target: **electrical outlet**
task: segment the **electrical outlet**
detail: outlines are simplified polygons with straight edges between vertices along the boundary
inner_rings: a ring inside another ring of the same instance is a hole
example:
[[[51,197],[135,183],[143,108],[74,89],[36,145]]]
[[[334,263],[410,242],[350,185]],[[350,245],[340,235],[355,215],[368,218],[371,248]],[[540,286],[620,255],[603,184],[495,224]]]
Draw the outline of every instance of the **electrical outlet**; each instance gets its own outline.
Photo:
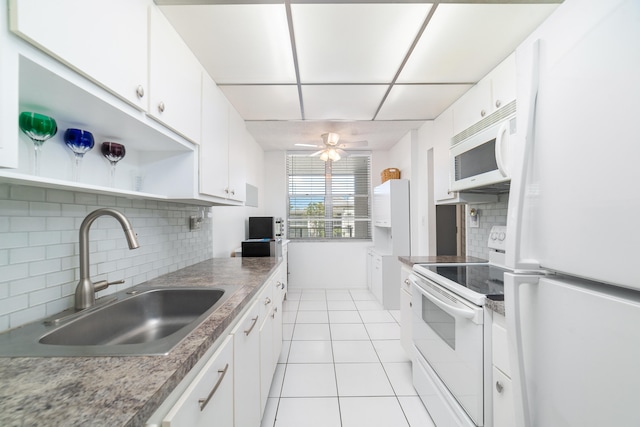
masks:
[[[200,229],[202,220],[202,218],[197,216],[190,216],[189,221],[189,227],[191,231]]]

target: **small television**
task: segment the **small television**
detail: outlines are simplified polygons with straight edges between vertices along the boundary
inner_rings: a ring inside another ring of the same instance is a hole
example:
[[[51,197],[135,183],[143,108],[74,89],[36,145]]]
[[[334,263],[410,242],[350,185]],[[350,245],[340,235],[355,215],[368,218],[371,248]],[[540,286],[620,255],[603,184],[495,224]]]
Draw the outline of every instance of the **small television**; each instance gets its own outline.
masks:
[[[264,238],[273,239],[274,237],[274,217],[249,217],[249,239],[260,239]]]

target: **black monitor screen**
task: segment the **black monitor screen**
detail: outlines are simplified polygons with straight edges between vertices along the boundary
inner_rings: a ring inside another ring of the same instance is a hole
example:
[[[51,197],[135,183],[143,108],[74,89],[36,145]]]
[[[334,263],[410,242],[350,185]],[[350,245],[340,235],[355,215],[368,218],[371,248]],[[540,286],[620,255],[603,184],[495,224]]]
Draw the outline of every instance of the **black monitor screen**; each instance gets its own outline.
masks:
[[[265,238],[274,239],[274,221],[273,217],[249,217],[249,239],[254,239]]]

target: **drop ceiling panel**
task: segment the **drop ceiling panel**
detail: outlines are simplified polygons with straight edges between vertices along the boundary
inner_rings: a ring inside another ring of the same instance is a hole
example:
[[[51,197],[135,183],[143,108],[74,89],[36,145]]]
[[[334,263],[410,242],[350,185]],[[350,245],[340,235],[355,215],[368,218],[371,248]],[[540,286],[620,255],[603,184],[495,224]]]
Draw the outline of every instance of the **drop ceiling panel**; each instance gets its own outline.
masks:
[[[472,86],[460,83],[459,85],[394,85],[389,94],[384,104],[375,120],[428,120],[435,119],[440,113],[451,105]]]
[[[228,83],[296,83],[295,71],[286,13],[284,4],[236,4],[228,5],[161,6],[161,9],[195,54],[214,80],[219,84]]]
[[[305,111],[305,119],[312,120],[371,120],[375,113],[388,87],[387,85],[303,85],[302,93]]]
[[[296,85],[238,85],[224,86],[220,86],[220,88],[231,103],[245,120],[298,120],[302,119],[301,115],[298,90]]]
[[[292,4],[291,9],[301,83],[387,83],[392,80],[408,51],[431,7],[431,4]]]
[[[440,4],[437,9],[398,79],[399,83],[450,82],[477,82],[501,61],[509,55],[540,22],[556,8],[558,4]]]

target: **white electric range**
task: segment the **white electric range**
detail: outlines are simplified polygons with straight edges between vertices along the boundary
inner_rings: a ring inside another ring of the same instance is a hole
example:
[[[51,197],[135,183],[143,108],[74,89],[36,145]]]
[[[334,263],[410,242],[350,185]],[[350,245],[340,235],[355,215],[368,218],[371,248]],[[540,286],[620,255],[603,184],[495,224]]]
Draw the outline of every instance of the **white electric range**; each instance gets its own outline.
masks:
[[[487,298],[502,299],[504,294],[504,273],[509,271],[504,266],[504,254],[506,227],[492,227],[489,239],[489,262],[456,264],[417,264],[413,266],[414,274],[409,276],[412,286],[413,342],[417,350],[413,373],[414,385],[437,426],[460,426],[471,427],[492,425],[491,416],[491,325],[485,304]]]

